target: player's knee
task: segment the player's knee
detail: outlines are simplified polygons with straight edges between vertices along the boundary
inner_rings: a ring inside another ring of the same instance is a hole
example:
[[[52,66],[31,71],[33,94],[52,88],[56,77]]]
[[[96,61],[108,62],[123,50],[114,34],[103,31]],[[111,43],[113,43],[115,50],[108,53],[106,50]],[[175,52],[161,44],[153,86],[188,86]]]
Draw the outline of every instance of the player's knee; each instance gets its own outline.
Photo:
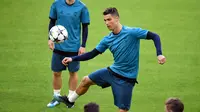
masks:
[[[55,72],[53,73],[54,77],[61,77],[61,72]]]
[[[128,112],[128,110],[120,109],[119,108],[119,112]]]
[[[90,86],[91,84],[90,85],[91,81],[88,76],[84,76],[82,80],[82,85],[86,87],[86,86]]]
[[[77,72],[70,72],[69,75],[70,73],[70,77],[74,77],[77,76]]]

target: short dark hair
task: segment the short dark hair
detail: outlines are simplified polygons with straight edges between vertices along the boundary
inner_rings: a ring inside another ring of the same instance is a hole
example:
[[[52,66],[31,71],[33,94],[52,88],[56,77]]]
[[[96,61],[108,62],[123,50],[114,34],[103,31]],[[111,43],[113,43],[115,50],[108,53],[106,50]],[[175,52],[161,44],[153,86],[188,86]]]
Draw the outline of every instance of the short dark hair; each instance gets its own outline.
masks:
[[[93,102],[91,102],[87,104],[84,106],[84,112],[99,112],[99,105]]]
[[[114,7],[109,7],[108,9],[107,7],[103,13],[103,15],[109,15],[107,14],[115,15],[119,17],[119,15],[118,10]]]
[[[166,100],[165,105],[166,105],[168,110],[172,110],[172,112],[183,112],[184,108],[184,104],[182,103],[180,99],[176,98],[170,98]]]

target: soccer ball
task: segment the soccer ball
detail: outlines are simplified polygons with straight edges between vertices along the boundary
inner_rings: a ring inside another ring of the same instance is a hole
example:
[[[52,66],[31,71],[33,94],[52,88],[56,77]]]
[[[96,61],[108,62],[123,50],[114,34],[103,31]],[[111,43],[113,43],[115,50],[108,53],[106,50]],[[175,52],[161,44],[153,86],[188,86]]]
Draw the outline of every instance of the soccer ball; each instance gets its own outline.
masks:
[[[64,39],[65,41],[68,37],[68,32],[64,26],[58,25],[56,25],[52,27],[49,32],[49,36],[50,40],[52,40],[54,42],[59,43],[64,42]]]

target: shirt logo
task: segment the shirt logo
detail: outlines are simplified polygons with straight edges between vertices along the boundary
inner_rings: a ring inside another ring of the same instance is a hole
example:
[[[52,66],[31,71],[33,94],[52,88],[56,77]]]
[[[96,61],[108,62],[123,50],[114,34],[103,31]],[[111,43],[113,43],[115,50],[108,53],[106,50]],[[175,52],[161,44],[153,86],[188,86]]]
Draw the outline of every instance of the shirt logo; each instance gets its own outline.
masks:
[[[74,16],[77,17],[78,13],[76,12],[74,12]]]
[[[63,15],[64,13],[62,9],[60,13],[61,14]]]

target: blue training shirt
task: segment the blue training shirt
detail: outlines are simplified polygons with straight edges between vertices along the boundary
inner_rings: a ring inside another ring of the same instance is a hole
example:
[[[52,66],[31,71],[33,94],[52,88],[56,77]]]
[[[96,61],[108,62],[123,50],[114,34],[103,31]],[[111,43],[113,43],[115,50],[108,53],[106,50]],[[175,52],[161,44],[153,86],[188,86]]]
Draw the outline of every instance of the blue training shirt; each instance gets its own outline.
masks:
[[[110,67],[113,71],[125,77],[130,78],[137,78],[139,66],[139,53],[140,43],[140,39],[146,39],[146,36],[148,31],[140,28],[135,28],[124,26],[122,26],[122,30],[117,34],[116,35],[111,32],[109,35],[104,37],[101,41],[96,47],[97,50],[103,53],[108,48],[112,53],[114,58],[114,62]]]
[[[79,0],[75,0],[74,4],[70,5],[69,6],[66,2],[66,0],[55,0],[51,7],[49,17],[57,20],[56,23],[57,25],[61,25],[65,27],[67,29],[68,33],[68,39],[66,40],[62,43],[55,43],[55,49],[68,52],[78,52],[78,51],[80,47],[81,26],[81,23],[90,23],[89,13],[87,7]]]

